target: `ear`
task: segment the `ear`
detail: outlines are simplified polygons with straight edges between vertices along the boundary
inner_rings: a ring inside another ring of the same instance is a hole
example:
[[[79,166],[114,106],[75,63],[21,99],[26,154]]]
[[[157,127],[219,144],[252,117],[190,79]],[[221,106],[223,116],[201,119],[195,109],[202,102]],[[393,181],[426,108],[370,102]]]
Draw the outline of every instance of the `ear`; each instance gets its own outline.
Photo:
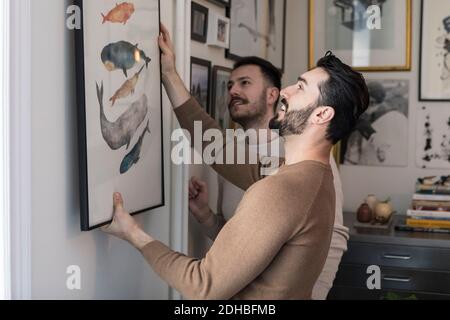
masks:
[[[271,88],[267,88],[266,92],[267,98],[267,103],[271,105],[272,106],[274,106],[278,99],[280,95],[280,91],[278,88],[274,87],[269,87]]]
[[[312,120],[311,120],[314,124],[319,125],[327,124],[332,121],[335,115],[335,111],[334,108],[327,106],[323,106],[325,107],[320,107],[315,110],[313,114]]]

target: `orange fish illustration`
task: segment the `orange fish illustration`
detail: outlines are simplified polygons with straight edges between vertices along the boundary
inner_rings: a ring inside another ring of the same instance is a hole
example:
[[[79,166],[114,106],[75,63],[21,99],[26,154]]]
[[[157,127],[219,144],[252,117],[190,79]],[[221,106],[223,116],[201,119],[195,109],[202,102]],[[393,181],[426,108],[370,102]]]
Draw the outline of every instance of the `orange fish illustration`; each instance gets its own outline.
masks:
[[[139,76],[143,69],[144,69],[145,65],[133,76],[133,77],[125,82],[116,92],[113,97],[111,97],[109,101],[113,102],[112,103],[111,107],[113,107],[116,101],[116,100],[124,98],[130,95],[134,94],[136,85],[139,79]]]
[[[122,23],[125,25],[129,19],[130,19],[134,12],[135,11],[134,4],[132,3],[122,2],[124,3],[118,4],[116,2],[116,7],[111,10],[106,16],[102,13],[103,20],[102,24],[106,23],[108,21],[112,23]]]

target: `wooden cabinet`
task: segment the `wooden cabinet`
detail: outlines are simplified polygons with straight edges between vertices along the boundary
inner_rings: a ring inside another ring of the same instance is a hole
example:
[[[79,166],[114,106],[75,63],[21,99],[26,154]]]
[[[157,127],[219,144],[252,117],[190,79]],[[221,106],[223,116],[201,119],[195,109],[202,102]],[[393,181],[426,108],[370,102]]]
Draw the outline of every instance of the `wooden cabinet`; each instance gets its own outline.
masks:
[[[355,214],[345,212],[344,217],[346,226],[350,228],[350,239],[348,243],[348,250],[343,257],[332,289],[328,297],[329,300],[392,299],[450,299],[450,235],[446,234],[403,232],[392,230],[384,234],[377,231],[359,231],[353,228]],[[368,267],[373,265],[379,267],[381,271],[381,290],[368,290],[367,281],[371,274],[367,273]],[[404,217],[398,216],[394,219],[401,219]]]

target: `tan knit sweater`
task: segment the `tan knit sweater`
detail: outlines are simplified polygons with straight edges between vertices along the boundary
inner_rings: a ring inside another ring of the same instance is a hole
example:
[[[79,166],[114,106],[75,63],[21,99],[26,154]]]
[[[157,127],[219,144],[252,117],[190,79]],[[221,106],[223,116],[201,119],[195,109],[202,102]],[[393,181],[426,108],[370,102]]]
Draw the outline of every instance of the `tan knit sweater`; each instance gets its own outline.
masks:
[[[258,165],[223,165],[213,166],[215,170],[240,187],[247,190],[234,216],[221,229],[213,245],[205,257],[200,260],[187,257],[170,249],[160,242],[154,241],[142,249],[142,254],[157,273],[171,286],[179,291],[185,298],[193,299],[310,299],[313,286],[321,272],[327,256],[334,222],[335,196],[331,167],[315,161],[305,161],[293,165],[281,167],[278,173],[260,181]],[[193,133],[193,120],[203,120],[204,130],[217,126],[192,98],[184,105],[175,110],[182,127]]]

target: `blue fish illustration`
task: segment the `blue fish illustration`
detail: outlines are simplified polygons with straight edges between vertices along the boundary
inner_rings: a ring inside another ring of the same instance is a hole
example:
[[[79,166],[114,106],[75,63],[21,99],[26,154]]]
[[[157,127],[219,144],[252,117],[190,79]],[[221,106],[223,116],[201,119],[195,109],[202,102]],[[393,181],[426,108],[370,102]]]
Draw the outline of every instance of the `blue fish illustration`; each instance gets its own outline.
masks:
[[[140,159],[140,155],[143,142],[145,135],[147,132],[151,134],[149,126],[149,120],[145,129],[138,141],[131,151],[126,155],[121,164],[120,169],[120,174],[123,174],[130,170],[135,164],[137,164]]]
[[[138,44],[134,45],[128,42],[124,41],[119,41],[119,42],[108,44],[102,51],[101,55],[101,59],[103,63],[108,71],[113,71],[118,69],[123,71],[123,72],[127,78],[128,76],[126,71],[136,66],[134,65],[144,59],[147,69],[150,62],[151,62],[151,58],[147,57],[144,51],[138,48]]]

